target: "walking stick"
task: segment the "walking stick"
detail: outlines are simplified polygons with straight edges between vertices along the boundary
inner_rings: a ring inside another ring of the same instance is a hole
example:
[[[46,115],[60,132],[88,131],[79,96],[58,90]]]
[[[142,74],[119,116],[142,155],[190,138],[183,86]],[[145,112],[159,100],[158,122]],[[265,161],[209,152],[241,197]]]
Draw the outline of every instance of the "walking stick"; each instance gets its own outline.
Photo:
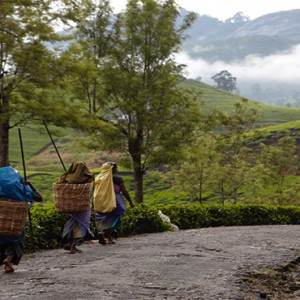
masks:
[[[54,141],[48,128],[45,121],[43,119],[43,122],[47,131],[48,134],[50,138],[55,149],[58,156],[63,167],[65,172],[66,172],[66,169],[61,157],[56,146]]]
[[[22,139],[21,130],[22,129],[18,128],[20,144],[22,159],[23,168],[24,180],[26,181],[27,179],[26,170],[24,154],[23,147]],[[32,243],[33,245],[33,233],[32,222],[30,208],[28,211],[29,220],[29,224],[31,236]],[[25,197],[25,198],[27,202],[27,195],[26,191],[25,184],[23,184]]]

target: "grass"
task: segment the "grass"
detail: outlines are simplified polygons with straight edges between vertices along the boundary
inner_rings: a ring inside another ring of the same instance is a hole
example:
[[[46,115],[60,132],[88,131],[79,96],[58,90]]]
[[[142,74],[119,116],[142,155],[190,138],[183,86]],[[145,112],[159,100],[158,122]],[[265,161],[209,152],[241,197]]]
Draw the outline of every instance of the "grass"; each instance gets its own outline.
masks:
[[[286,131],[299,130],[300,128],[300,120],[295,120],[297,121],[292,121],[281,124],[266,127],[258,129],[257,132],[258,132],[260,137],[267,136],[271,135],[277,132],[282,132]]]
[[[51,142],[49,138],[48,138],[46,134],[38,130],[37,127],[22,127],[20,129],[21,133],[24,152],[25,162],[29,158],[36,155],[43,149],[48,146]],[[19,133],[18,128],[12,128],[9,133],[9,154],[11,165],[15,164],[20,163],[22,159],[20,139],[19,138]]]
[[[63,166],[55,149],[44,125],[30,124],[21,128],[22,137],[27,174],[30,179],[44,195],[45,201],[47,203],[52,201],[52,184],[57,181],[64,171]],[[52,137],[61,156],[65,168],[68,169],[71,163],[77,160],[85,161],[93,172],[97,175],[100,166],[103,162],[113,160],[118,161],[118,157],[112,153],[91,150],[83,148],[81,141],[85,137],[74,130],[57,128],[49,126]],[[258,133],[261,139],[285,130],[300,129],[300,109],[292,108],[276,107],[249,100],[249,106],[259,109],[261,113],[260,126],[268,124],[278,124],[275,126],[269,126],[258,129]],[[229,114],[234,111],[236,103],[241,99],[239,96],[219,90],[206,84],[193,80],[188,80],[182,83],[182,88],[192,89],[198,96],[199,104],[204,112],[208,113],[216,108]],[[146,176],[144,182],[144,198],[146,203],[153,204],[159,204],[183,202],[188,202],[189,200],[186,194],[172,190],[169,184],[160,180]],[[18,169],[22,175],[23,171],[22,160],[18,128],[12,128],[10,132],[9,150],[10,164]],[[133,176],[124,176],[125,183],[133,197]],[[213,193],[207,192],[206,203],[213,201]],[[126,171],[121,168],[120,171]]]
[[[195,93],[199,93],[198,99],[203,113],[207,114],[211,113],[215,108],[221,111],[229,114],[233,112],[235,103],[239,102],[242,98],[238,95],[235,95],[225,91],[215,88],[201,82],[193,80],[187,80],[181,84],[183,88],[193,89]],[[296,120],[300,120],[300,109],[298,108],[278,107],[251,100],[248,101],[249,108],[253,108],[257,110],[260,115],[259,123],[264,126],[268,124],[277,124]]]

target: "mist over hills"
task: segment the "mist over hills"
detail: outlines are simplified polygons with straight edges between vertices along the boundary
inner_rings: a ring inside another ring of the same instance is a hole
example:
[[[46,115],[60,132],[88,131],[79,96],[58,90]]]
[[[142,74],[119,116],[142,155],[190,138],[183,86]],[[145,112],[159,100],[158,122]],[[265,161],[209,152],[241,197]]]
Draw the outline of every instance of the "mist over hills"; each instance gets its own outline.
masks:
[[[275,105],[300,107],[300,89],[299,85],[300,77],[300,9],[267,14],[255,19],[251,20],[241,12],[237,12],[233,17],[224,21],[205,15],[197,15],[197,19],[188,32],[188,37],[183,44],[182,51],[176,58],[186,64],[188,72],[187,77],[197,78],[211,85],[215,85],[210,77],[223,70],[227,70],[237,78],[237,87],[241,96]],[[181,9],[181,19],[188,11]]]
[[[187,65],[185,77],[199,80],[212,86],[216,85],[211,77],[223,70],[230,72],[237,80],[237,93],[243,97],[261,102],[278,106],[300,107],[300,29],[300,9],[296,9],[267,14],[255,19],[251,20],[241,12],[237,12],[234,16],[224,21],[210,16],[197,14],[197,19],[187,33],[187,37],[182,44],[181,51],[175,57],[178,62]],[[181,8],[178,20],[179,23],[188,12],[185,8]],[[68,42],[61,42],[54,46],[64,48],[68,47]],[[54,48],[49,43],[48,48]]]

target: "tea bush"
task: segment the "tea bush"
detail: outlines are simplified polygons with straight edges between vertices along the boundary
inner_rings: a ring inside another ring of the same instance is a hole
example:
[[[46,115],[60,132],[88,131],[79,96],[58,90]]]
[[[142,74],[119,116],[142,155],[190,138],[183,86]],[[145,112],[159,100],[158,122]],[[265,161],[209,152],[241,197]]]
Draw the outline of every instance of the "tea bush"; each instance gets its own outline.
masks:
[[[119,231],[119,236],[127,236],[148,233],[162,232],[170,229],[169,224],[163,221],[158,214],[158,210],[169,217],[172,223],[178,226],[181,230],[207,227],[228,226],[274,225],[277,224],[300,224],[300,206],[279,206],[257,205],[215,205],[185,204],[155,205],[151,206],[144,204],[140,204],[133,208],[128,208],[127,213],[123,219],[123,223]],[[29,221],[27,224],[26,238],[25,240],[26,248],[31,250],[56,248],[61,246],[61,237],[64,224],[68,218],[67,214],[60,213],[56,212],[53,203],[41,206],[34,206],[31,210],[31,227]],[[91,222],[91,230],[95,232],[94,218],[92,213]]]

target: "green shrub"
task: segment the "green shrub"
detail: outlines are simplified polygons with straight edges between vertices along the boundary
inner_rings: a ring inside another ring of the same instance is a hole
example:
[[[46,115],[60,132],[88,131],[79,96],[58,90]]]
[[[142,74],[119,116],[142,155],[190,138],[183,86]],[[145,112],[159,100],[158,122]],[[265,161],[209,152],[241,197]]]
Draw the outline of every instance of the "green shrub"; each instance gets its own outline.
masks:
[[[121,234],[127,236],[137,234],[147,233],[164,232],[164,225],[162,219],[158,215],[158,211],[155,207],[151,207],[143,204],[137,206],[132,209],[128,209],[127,214],[124,216],[123,223],[121,230]]]
[[[67,214],[56,213],[54,206],[49,204],[50,205],[39,206],[35,206],[31,208],[29,222],[27,223],[26,236],[26,248],[31,250],[56,248],[58,246],[61,239],[63,227],[67,219]]]
[[[300,206],[279,206],[257,205],[227,205],[173,204],[165,205],[161,204],[152,206],[141,204],[133,208],[129,208],[123,219],[123,223],[119,233],[122,236],[127,236],[146,233],[162,232],[171,229],[158,215],[158,210],[169,217],[172,223],[178,226],[180,230],[206,227],[229,226],[271,225],[280,224],[300,224]],[[60,246],[61,238],[64,224],[68,218],[66,214],[56,213],[53,203],[41,206],[34,206],[31,210],[31,224],[33,236],[31,235],[30,224],[28,221],[25,244],[26,242],[26,248],[31,250],[56,248]],[[95,232],[94,218],[92,213],[91,222],[91,230]]]

